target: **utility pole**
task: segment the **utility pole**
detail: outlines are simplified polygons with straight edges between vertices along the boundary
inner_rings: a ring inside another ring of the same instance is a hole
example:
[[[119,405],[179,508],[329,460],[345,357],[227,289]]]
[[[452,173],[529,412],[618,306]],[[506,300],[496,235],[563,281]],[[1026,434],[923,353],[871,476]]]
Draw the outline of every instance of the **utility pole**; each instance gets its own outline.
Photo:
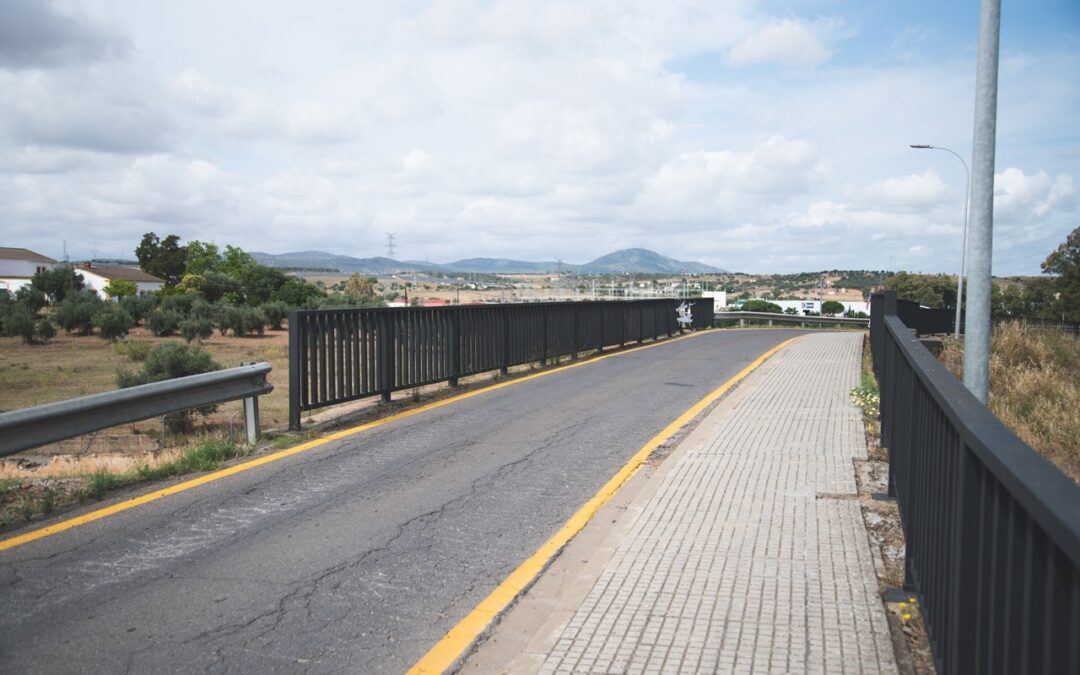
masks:
[[[983,404],[988,402],[991,301],[991,287],[994,177],[996,142],[996,119],[1000,24],[1000,0],[981,0],[980,25],[976,83],[971,198],[971,249],[966,317],[963,381],[967,389]]]

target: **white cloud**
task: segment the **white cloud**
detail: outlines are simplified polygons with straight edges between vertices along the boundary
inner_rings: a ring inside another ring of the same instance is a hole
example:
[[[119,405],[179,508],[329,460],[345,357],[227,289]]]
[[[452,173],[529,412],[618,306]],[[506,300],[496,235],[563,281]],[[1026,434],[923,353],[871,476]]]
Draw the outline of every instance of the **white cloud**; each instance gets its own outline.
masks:
[[[890,178],[873,182],[867,187],[863,198],[868,201],[903,208],[923,208],[942,204],[949,195],[949,189],[934,170],[929,169],[923,173]]]
[[[802,21],[794,19],[780,19],[769,22],[731,48],[728,54],[728,62],[735,66],[745,66],[761,64],[772,64],[801,67],[815,67],[826,61],[833,54],[829,44],[843,29],[843,23],[834,19],[821,19],[813,21]]]

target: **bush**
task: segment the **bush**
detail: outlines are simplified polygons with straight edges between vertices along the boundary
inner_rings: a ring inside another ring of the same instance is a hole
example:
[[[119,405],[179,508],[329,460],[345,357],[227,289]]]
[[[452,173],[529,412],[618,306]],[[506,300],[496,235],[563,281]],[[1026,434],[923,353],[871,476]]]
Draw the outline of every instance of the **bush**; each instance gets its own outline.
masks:
[[[24,286],[17,291],[15,295],[15,301],[27,307],[35,314],[41,309],[47,305],[47,299],[45,294],[31,286]]]
[[[157,301],[154,295],[150,294],[141,294],[139,295],[123,297],[118,304],[138,323],[141,323],[157,306]]]
[[[288,307],[284,302],[276,301],[264,303],[260,308],[266,318],[268,326],[271,330],[281,330],[282,321],[287,317]]]
[[[56,307],[53,313],[53,317],[61,327],[68,333],[77,332],[81,335],[90,335],[93,331],[95,315],[101,308],[104,303],[95,293],[87,291],[70,294]]]
[[[256,333],[260,336],[264,334],[267,318],[261,310],[256,308],[244,308],[241,312],[241,320],[243,333],[248,334]]]
[[[115,342],[127,336],[128,332],[135,324],[134,320],[120,305],[106,304],[94,316],[93,323],[99,329],[101,338]]]
[[[150,313],[147,319],[147,325],[151,332],[156,336],[162,337],[171,335],[175,333],[181,320],[181,316],[176,311],[166,311],[159,308]]]
[[[754,312],[782,313],[782,308],[777,304],[763,300],[755,300],[747,300],[741,307],[741,311]]]
[[[84,278],[70,266],[64,265],[45,270],[34,274],[31,281],[33,288],[48,296],[55,303],[61,302],[71,293],[81,291],[84,287]]]
[[[54,325],[48,317],[42,317],[35,322],[35,330],[37,335],[42,341],[46,341],[52,338],[56,335],[56,329]]]
[[[213,331],[213,325],[210,319],[206,317],[198,316],[193,316],[179,323],[179,331],[181,336],[186,342],[190,343],[204,340],[212,335]]]
[[[123,388],[181,377],[220,370],[222,366],[214,361],[209,353],[198,347],[190,347],[178,342],[167,342],[152,349],[148,355],[140,370],[136,372],[121,370],[117,372],[117,382],[119,387]],[[176,431],[188,431],[193,412],[204,415],[210,414],[216,410],[217,405],[201,407],[195,411],[185,411],[165,417],[167,424]]]
[[[213,314],[213,321],[218,327],[221,335],[225,336],[230,329],[234,329],[239,324],[241,332],[243,331],[242,318],[239,308],[227,303],[218,303],[214,305]]]
[[[188,318],[194,318],[205,319],[212,322],[214,314],[214,305],[201,298],[197,298],[192,304],[188,312]]]
[[[130,340],[115,345],[115,350],[117,354],[127,357],[131,362],[141,362],[146,360],[152,348],[152,344],[148,341],[142,340]]]
[[[35,313],[29,308],[21,304],[14,304],[7,309],[2,321],[3,335],[11,337],[20,337],[25,344],[33,344],[35,336]]]
[[[171,312],[177,314],[180,319],[186,318],[190,314],[193,304],[199,299],[199,295],[195,293],[174,293],[163,297],[160,303],[161,310],[165,312]]]

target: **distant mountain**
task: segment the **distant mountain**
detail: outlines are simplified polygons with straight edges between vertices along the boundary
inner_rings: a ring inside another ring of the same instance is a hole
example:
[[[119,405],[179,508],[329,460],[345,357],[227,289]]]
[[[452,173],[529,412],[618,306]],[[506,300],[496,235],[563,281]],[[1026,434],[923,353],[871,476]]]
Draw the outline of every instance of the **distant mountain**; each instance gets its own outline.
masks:
[[[544,273],[561,271],[579,274],[612,274],[633,273],[656,274],[705,273],[722,273],[726,271],[702,263],[679,261],[645,249],[625,249],[608,254],[583,265],[548,261],[534,262],[494,258],[470,258],[444,264],[416,261],[398,261],[384,257],[358,258],[319,251],[305,251],[276,254],[252,252],[252,256],[258,263],[274,267],[307,270],[337,270],[342,273],[357,273],[373,275],[430,271],[491,274],[526,273]]]
[[[587,274],[636,273],[668,273],[672,274],[689,273],[695,274],[706,273],[724,273],[724,270],[701,263],[679,261],[646,249],[632,248],[618,251],[602,256],[580,267],[580,272]]]
[[[545,262],[531,262],[508,259],[486,258],[470,258],[444,264],[442,268],[459,272],[487,274],[531,273],[557,272],[560,268],[560,263],[555,261]],[[562,269],[576,268],[579,266],[562,263]]]
[[[377,275],[404,272],[438,270],[441,266],[433,263],[414,261],[398,261],[385,257],[359,258],[348,256],[332,254],[320,251],[302,251],[279,254],[270,254],[259,252],[251,252],[252,257],[260,264],[281,268],[320,270],[336,270],[342,273],[356,273]]]

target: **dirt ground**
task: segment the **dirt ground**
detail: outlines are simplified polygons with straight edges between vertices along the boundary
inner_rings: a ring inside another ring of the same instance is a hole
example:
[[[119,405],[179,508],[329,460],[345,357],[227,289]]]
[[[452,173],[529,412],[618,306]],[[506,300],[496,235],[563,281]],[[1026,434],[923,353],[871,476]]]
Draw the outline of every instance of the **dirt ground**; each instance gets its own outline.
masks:
[[[0,411],[13,410],[117,389],[116,376],[118,370],[138,370],[142,365],[126,356],[123,342],[114,344],[95,336],[78,336],[61,333],[44,344],[25,345],[17,338],[0,337]],[[96,470],[100,468],[123,472],[139,459],[151,460],[203,437],[241,436],[243,432],[242,405],[238,401],[220,405],[217,412],[207,417],[197,417],[193,435],[179,436],[166,430],[163,437],[162,421],[154,419],[126,425],[62,442],[0,460],[0,477],[59,475]],[[287,331],[269,331],[263,336],[237,338],[216,333],[201,345],[225,368],[237,366],[245,362],[268,362],[274,367],[268,378],[275,388],[271,394],[259,398],[261,425],[264,430],[287,427],[288,401]],[[155,337],[142,327],[132,330],[127,341],[147,341],[153,345],[181,339]]]

